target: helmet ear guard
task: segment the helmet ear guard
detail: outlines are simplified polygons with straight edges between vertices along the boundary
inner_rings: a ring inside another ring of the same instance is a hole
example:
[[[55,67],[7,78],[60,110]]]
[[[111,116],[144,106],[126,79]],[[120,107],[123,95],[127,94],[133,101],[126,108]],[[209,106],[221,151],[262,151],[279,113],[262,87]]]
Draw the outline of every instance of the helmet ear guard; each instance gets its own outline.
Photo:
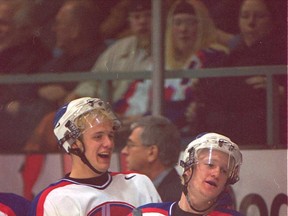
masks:
[[[64,148],[67,152],[69,152],[70,146],[75,142],[78,137],[80,137],[81,133],[80,129],[70,120],[69,119],[65,125],[65,127],[69,129],[69,131],[67,130],[63,138],[59,140],[59,143],[60,147]],[[64,143],[67,141],[69,143],[69,147],[64,146]]]
[[[240,166],[236,166],[229,177],[226,183],[227,185],[229,184],[233,185],[234,184],[240,180],[240,178],[238,174],[240,170]]]
[[[197,160],[195,156],[195,150],[193,147],[189,149],[188,152],[189,153],[188,160],[184,161],[185,160],[180,160],[180,165],[184,170],[185,171],[190,168],[197,163]]]

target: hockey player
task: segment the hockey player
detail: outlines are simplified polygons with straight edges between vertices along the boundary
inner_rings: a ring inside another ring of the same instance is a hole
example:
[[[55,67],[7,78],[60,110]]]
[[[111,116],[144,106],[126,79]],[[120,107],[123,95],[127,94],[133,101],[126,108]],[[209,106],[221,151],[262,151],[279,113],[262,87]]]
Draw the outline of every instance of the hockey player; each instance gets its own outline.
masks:
[[[27,216],[30,206],[31,205],[29,200],[28,200],[23,197],[13,193],[0,193],[0,216]]]
[[[161,200],[153,184],[147,176],[135,173],[125,174],[108,172],[114,146],[114,136],[116,132],[120,127],[120,122],[114,114],[107,103],[97,98],[92,98],[86,97],[74,100],[64,106],[56,113],[54,125],[54,132],[59,142],[59,145],[72,157],[72,165],[71,172],[66,175],[63,179],[49,186],[37,195],[32,203],[32,210],[30,215],[45,216],[77,216],[96,215],[108,216],[113,215],[118,216],[127,215],[137,206],[152,202],[160,202]]]
[[[242,155],[237,145],[228,138],[222,135],[214,133],[208,133],[200,135],[188,145],[184,153],[183,160],[179,161],[183,171],[182,177],[183,191],[180,200],[177,202],[153,203],[145,205],[133,210],[133,215],[166,216],[186,216],[191,215],[204,216],[240,216],[241,214],[231,208],[231,199],[229,195],[225,190],[227,185],[236,183],[239,179],[239,172],[242,161]]]

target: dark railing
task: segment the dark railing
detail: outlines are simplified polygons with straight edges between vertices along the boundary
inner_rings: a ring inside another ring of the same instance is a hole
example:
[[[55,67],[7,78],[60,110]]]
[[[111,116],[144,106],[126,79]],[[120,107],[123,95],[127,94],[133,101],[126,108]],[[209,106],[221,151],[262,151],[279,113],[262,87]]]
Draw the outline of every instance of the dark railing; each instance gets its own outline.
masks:
[[[170,71],[166,71],[164,77],[167,78],[196,78],[219,77],[231,77],[255,75],[261,75],[266,76],[267,80],[267,143],[270,148],[277,148],[279,141],[279,101],[278,95],[276,90],[277,86],[275,80],[275,75],[283,75],[287,74],[287,65],[279,65],[277,66],[265,66],[245,67],[223,68],[205,69]],[[109,100],[110,94],[109,82],[117,79],[119,80],[123,79],[127,80],[142,79],[151,79],[152,75],[152,71],[130,72],[99,72],[95,73],[91,72],[85,72],[61,73],[51,73],[27,75],[0,75],[0,84],[39,83],[62,82],[66,82],[77,81],[77,82],[89,80],[98,80],[101,82],[101,86],[103,90],[103,95],[100,96],[105,100]],[[152,103],[161,103],[161,98],[157,99],[157,101],[154,97]]]

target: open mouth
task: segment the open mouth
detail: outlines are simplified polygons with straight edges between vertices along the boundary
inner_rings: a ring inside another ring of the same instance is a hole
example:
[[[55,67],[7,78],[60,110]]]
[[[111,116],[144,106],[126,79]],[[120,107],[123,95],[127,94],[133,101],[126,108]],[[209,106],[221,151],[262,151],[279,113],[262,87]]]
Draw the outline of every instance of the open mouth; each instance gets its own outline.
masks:
[[[217,184],[213,181],[205,181],[206,183],[214,187],[217,187]]]
[[[110,157],[110,154],[106,153],[99,153],[98,155],[100,158],[107,159]]]

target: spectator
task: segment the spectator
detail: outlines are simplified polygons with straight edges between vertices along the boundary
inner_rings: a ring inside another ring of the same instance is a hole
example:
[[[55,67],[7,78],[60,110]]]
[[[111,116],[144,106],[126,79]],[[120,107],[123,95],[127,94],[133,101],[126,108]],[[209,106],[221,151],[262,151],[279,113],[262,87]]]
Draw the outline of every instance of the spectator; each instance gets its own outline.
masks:
[[[207,8],[201,1],[189,0],[179,0],[172,5],[169,11],[167,20],[166,37],[166,69],[170,70],[185,69],[187,68],[190,58],[199,50],[207,48],[213,49],[215,53],[217,52],[219,56],[223,56],[227,52],[227,48],[218,43],[216,35],[217,31],[213,21],[210,16]],[[186,123],[184,114],[188,104],[195,99],[195,89],[197,89],[197,79],[188,79],[185,78],[181,79],[169,79],[165,81],[165,99],[164,114],[174,122],[182,132],[186,132]],[[188,133],[192,133],[190,129]]]
[[[10,193],[0,193],[0,215],[7,216],[28,216],[28,212],[30,208],[30,202],[24,198],[16,194]]]
[[[151,61],[152,63],[150,46],[151,40],[151,1],[146,1],[136,0],[131,2],[129,9],[129,15],[128,19],[132,33],[132,35],[118,40],[113,44],[101,55],[92,69],[93,72],[115,72],[115,79],[117,79],[117,75],[119,72],[151,70]],[[99,89],[99,83],[88,81],[79,84],[73,92],[67,98],[68,101],[75,98],[83,96],[90,96],[101,95],[101,89]],[[113,82],[113,101],[115,101],[122,97],[127,88],[128,80],[122,80]]]
[[[205,105],[198,114],[202,116],[201,122],[205,128],[221,133],[225,133],[232,137],[238,142],[249,145],[256,144],[266,144],[266,82],[266,78],[262,76],[238,76],[240,77],[209,78],[201,79],[198,89],[200,93],[200,103]],[[286,47],[282,45],[287,43],[287,38],[283,39],[283,34],[282,30],[277,30],[278,25],[282,26],[282,20],[286,17],[279,18],[283,9],[282,3],[266,0],[244,0],[241,6],[239,18],[239,25],[241,32],[241,43],[225,58],[221,61],[210,64],[208,59],[204,60],[203,67],[229,67],[250,66],[287,64],[286,53]],[[281,133],[282,143],[286,143],[286,127],[287,113],[284,90],[286,85],[287,76],[278,79],[280,99]],[[194,115],[192,110],[188,109],[187,115]],[[278,14],[275,14],[276,10]]]
[[[31,74],[39,72],[39,68],[50,58],[50,51],[46,48],[35,34],[37,23],[34,17],[34,4],[30,1],[0,1],[0,27],[1,31],[0,38],[0,73],[8,75],[19,74]],[[25,141],[28,137],[42,114],[42,109],[38,109],[41,105],[44,110],[45,106],[34,101],[37,97],[37,84],[8,84],[0,86],[0,115],[1,121],[0,125],[1,135],[0,141],[1,145],[0,147],[2,151],[19,151],[23,146]],[[17,136],[14,135],[17,130]]]
[[[180,182],[180,178],[175,167],[179,158],[181,147],[181,139],[178,130],[170,120],[161,116],[145,116],[132,123],[131,128],[131,132],[126,145],[121,152],[125,157],[128,170],[135,171],[148,176],[153,182],[163,202],[172,201],[177,201],[180,197],[182,188]]]
[[[190,59],[193,54],[202,49],[212,47],[216,47],[222,51],[226,51],[228,49],[217,43],[216,28],[213,21],[210,16],[207,8],[201,1],[189,0],[177,0],[171,7],[169,11],[167,19],[166,38],[166,69],[182,69],[187,67]]]
[[[180,199],[176,202],[156,203],[148,204],[140,207],[139,209],[143,214],[143,216],[156,214],[163,215],[179,216],[180,215],[215,215],[240,216],[241,214],[233,209],[230,208],[230,196],[225,191],[226,186],[235,183],[239,180],[239,172],[242,161],[242,156],[238,146],[227,137],[214,133],[207,133],[198,137],[189,144],[184,152],[183,159],[179,162],[183,169],[182,176],[183,191]]]
[[[170,9],[167,17],[165,54],[166,56],[166,64],[165,66],[167,70],[179,70],[187,68],[190,59],[198,50],[210,47],[217,52],[219,56],[223,56],[227,50],[227,48],[217,42],[216,34],[217,30],[214,25],[213,21],[210,17],[207,9],[201,1],[193,0],[179,0],[170,6]],[[198,79],[184,79],[166,79],[164,86],[164,115],[174,122],[181,132],[186,132],[186,119],[184,115],[187,106],[191,100],[194,100],[194,93]],[[151,80],[138,80],[133,83],[125,94],[122,100],[118,101],[115,107],[116,112],[124,116],[133,116],[137,117],[151,111]]]
[[[50,73],[81,72],[91,70],[96,60],[105,47],[99,35],[98,28],[98,16],[96,12],[97,8],[94,1],[87,0],[83,1],[73,0],[66,0],[57,13],[54,28],[56,39],[56,45],[55,50],[59,51],[60,49],[61,54],[56,55],[48,62],[40,68],[41,72]],[[52,120],[54,117],[55,110],[64,103],[64,100],[68,93],[76,86],[76,82],[71,82],[67,83],[51,83],[43,85],[38,89],[39,100],[44,100],[47,105],[49,104],[53,113],[49,113],[44,116],[32,135],[26,143],[25,150],[29,151],[48,150],[57,150],[52,128]]]
[[[39,216],[44,215],[94,215],[98,214],[103,215],[127,215],[135,207],[152,201],[157,202],[161,200],[155,188],[149,178],[144,175],[134,173],[128,174],[108,172],[114,147],[114,137],[121,124],[109,106],[103,101],[97,98],[90,98],[86,97],[74,100],[60,108],[56,115],[54,123],[54,132],[61,148],[71,155],[72,163],[71,172],[66,175],[63,179],[49,186],[37,195],[32,204],[32,209],[30,215],[35,215]]]
[[[287,26],[282,22],[286,15],[285,8],[280,8],[286,5],[285,1],[280,1],[276,3],[270,0],[243,0],[241,6],[239,16],[239,26],[241,38],[241,42],[225,61],[221,64],[225,66],[243,66],[266,65],[287,64],[285,45],[283,49],[283,43],[287,44],[286,32]],[[283,41],[276,40],[277,38]]]
[[[55,56],[45,65],[41,69],[42,72],[54,72],[58,73],[69,72],[78,72],[91,70],[100,53],[104,50],[105,47],[99,34],[98,27],[99,29],[98,18],[99,11],[93,0],[78,1],[76,0],[66,0],[57,13],[53,29],[56,36]],[[76,83],[71,83],[67,84],[61,83],[62,84],[55,83],[57,84],[44,85],[39,91],[40,97],[41,97],[49,101],[56,101],[61,105],[67,93],[73,89],[76,85]]]

